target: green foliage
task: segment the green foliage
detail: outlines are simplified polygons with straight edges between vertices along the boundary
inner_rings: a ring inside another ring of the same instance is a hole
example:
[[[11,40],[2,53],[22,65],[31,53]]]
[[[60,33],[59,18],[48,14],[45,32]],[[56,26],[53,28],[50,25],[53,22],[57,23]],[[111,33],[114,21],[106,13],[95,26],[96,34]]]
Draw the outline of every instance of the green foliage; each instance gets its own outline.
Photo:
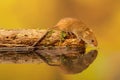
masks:
[[[63,31],[61,33],[61,41],[64,41],[66,36],[68,35]]]

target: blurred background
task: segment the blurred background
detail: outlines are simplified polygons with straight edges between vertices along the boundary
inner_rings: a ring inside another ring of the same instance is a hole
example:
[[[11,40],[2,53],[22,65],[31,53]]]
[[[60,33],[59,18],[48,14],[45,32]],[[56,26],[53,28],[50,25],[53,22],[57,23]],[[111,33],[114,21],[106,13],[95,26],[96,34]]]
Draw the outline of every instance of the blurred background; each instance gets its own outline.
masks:
[[[49,66],[43,63],[44,64],[0,64],[0,80],[120,80],[120,29],[120,0],[28,0],[0,0],[0,28],[13,29],[19,29],[42,28],[46,28],[54,26],[61,18],[68,17],[74,17],[82,20],[91,27],[96,35],[99,45],[99,50],[98,48],[99,53],[98,56],[94,62],[85,70],[82,73],[70,75],[71,74],[65,74],[59,69],[58,68]]]

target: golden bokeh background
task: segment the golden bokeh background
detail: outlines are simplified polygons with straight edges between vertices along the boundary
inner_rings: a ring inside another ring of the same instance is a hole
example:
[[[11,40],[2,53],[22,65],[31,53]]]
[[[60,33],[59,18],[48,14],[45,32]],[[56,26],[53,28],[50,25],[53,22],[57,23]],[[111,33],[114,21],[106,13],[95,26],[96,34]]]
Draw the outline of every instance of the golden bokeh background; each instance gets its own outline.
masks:
[[[60,70],[58,68],[49,66],[45,64],[0,64],[0,80],[120,80],[120,69],[119,71],[120,65],[120,1],[118,0],[0,0],[0,28],[12,29],[35,28],[44,28],[51,27],[57,23],[61,18],[68,17],[75,17],[81,19],[89,25],[91,26],[91,27],[94,31],[97,37],[99,45],[99,50],[98,48],[99,53],[97,59],[84,71],[82,73],[70,75],[71,74],[65,74]]]

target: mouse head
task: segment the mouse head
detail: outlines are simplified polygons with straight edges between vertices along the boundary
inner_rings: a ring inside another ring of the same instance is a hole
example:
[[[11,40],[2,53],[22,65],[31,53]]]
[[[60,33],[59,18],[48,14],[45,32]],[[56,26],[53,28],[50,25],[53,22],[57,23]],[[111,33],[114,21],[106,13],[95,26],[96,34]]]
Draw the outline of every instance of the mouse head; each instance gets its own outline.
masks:
[[[92,30],[88,28],[85,28],[87,29],[83,32],[82,37],[82,38],[86,43],[91,45],[97,47],[98,44],[95,36]]]

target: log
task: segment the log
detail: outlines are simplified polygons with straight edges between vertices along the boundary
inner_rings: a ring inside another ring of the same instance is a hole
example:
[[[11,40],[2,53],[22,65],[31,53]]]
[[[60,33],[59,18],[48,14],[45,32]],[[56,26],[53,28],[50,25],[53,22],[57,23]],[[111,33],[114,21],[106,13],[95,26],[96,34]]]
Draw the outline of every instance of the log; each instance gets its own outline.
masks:
[[[19,63],[23,64],[34,63],[40,63],[44,62],[51,66],[58,66],[63,69],[70,73],[77,73],[81,72],[85,69],[94,61],[97,56],[97,50],[91,50],[90,52],[86,53],[86,43],[83,41],[78,41],[74,34],[68,34],[64,32],[53,30],[48,31],[46,30],[33,29],[15,30],[2,30],[4,29],[0,30],[0,62],[1,64],[10,63],[18,64]],[[75,66],[76,64],[77,66],[77,67]]]
[[[38,63],[42,62],[42,61],[35,52],[34,49],[40,49],[36,51],[36,52],[40,53],[41,51],[41,54],[45,52],[49,52],[51,54],[55,53],[54,54],[54,55],[58,54],[61,55],[62,53],[66,54],[72,51],[73,50],[66,51],[67,47],[64,46],[70,46],[74,48],[77,47],[76,50],[79,46],[81,49],[82,50],[78,50],[82,55],[85,51],[85,45],[83,41],[82,40],[80,44],[78,41],[79,40],[77,40],[73,37],[74,38],[70,38],[70,36],[64,36],[66,37],[65,39],[61,41],[61,35],[62,35],[60,31],[48,31],[48,35],[47,32],[47,30],[31,29],[15,30],[7,30],[1,29],[0,32],[0,63]],[[50,47],[55,49],[51,53],[48,51],[46,50],[50,50]],[[43,38],[44,38],[43,40],[39,42],[39,39]],[[43,49],[43,46],[47,46],[45,47]],[[58,47],[59,48],[54,48],[56,47]],[[62,40],[64,38],[63,36]],[[45,38],[44,37],[45,35]],[[63,49],[60,49],[61,48]],[[61,51],[63,52],[60,52]]]

